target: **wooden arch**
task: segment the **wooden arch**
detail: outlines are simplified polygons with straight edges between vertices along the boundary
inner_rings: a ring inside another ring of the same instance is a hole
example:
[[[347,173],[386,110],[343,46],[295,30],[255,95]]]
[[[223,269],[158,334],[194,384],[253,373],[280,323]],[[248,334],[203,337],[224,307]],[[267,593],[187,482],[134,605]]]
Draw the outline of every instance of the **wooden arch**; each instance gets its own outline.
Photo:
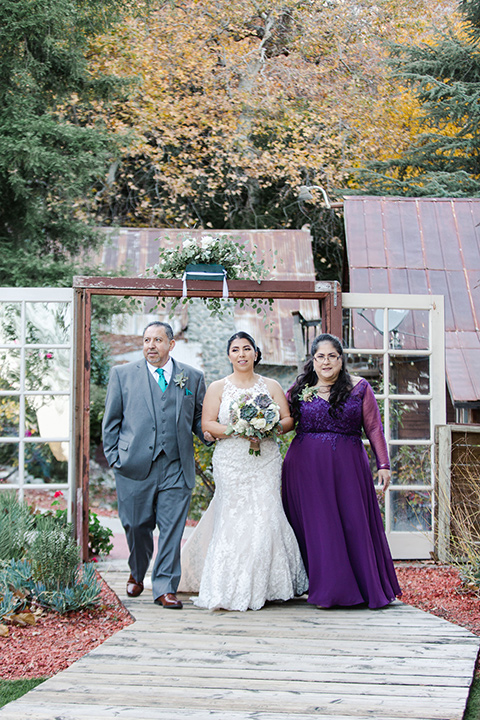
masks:
[[[88,560],[89,493],[90,399],[91,338],[91,299],[93,295],[131,296],[165,298],[182,296],[183,285],[181,280],[171,279],[121,278],[76,276],[74,280],[75,302],[76,373],[75,382],[74,411],[75,473],[75,496],[74,520],[76,536],[82,548],[83,558]],[[303,299],[318,300],[323,330],[342,337],[342,308],[340,287],[337,281],[263,281],[229,280],[228,285],[229,297],[235,299]],[[217,282],[207,281],[188,281],[188,297],[222,297],[222,291]]]

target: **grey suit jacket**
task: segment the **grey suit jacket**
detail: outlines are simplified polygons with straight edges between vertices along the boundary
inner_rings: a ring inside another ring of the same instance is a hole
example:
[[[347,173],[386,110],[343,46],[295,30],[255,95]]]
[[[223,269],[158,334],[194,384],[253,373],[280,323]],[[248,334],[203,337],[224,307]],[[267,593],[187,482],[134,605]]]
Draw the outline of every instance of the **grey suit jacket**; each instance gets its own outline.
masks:
[[[103,440],[104,452],[108,463],[125,476],[137,480],[143,480],[149,474],[153,459],[156,433],[155,416],[148,375],[149,371],[144,358],[140,360],[112,368],[108,385],[103,423]],[[193,488],[195,481],[195,469],[192,432],[205,442],[201,428],[202,405],[205,393],[205,382],[203,374],[194,368],[172,359],[174,367],[170,383],[174,381],[175,376],[183,371],[183,375],[188,378],[184,387],[175,386],[176,418],[176,425],[171,431],[176,433],[182,467],[187,486]]]

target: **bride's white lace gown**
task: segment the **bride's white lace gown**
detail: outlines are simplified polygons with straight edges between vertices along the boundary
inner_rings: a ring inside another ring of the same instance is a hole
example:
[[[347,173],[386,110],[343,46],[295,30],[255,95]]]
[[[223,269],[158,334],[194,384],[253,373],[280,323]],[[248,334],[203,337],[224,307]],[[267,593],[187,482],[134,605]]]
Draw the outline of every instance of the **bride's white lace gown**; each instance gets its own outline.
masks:
[[[270,438],[261,441],[261,455],[249,455],[249,441],[241,436],[218,440],[213,456],[213,470],[216,487],[215,495],[207,511],[182,550],[182,578],[179,591],[199,592],[198,598],[194,598],[194,604],[202,608],[235,610],[260,609],[267,601],[286,600],[304,593],[308,587],[308,581],[295,536],[284,514],[280,495],[282,461],[276,441]],[[247,392],[226,379],[218,417],[220,423],[228,424],[230,403]],[[248,394],[269,393],[264,381],[261,377]]]

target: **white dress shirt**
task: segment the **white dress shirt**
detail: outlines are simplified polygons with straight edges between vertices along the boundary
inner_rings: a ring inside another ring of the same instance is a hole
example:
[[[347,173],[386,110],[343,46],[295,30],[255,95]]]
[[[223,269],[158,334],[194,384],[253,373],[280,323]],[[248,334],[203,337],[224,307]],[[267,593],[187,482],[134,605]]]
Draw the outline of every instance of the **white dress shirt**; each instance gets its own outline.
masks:
[[[172,376],[173,370],[173,363],[171,358],[169,357],[168,361],[162,368],[164,372],[164,377],[167,384],[168,385]],[[147,361],[147,367],[154,377],[156,382],[158,383],[158,379],[159,375],[156,371],[158,368]]]

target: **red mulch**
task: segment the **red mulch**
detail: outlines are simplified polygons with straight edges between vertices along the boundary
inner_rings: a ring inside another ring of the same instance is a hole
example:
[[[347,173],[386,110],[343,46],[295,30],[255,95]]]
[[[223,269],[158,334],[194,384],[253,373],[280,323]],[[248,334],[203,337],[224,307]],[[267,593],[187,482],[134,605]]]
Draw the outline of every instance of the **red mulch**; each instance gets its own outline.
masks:
[[[463,626],[476,635],[480,635],[480,597],[478,593],[465,590],[458,571],[448,566],[427,565],[419,567],[396,567],[397,574],[402,591],[401,600],[420,609],[431,613],[453,623]]]
[[[0,678],[9,680],[44,677],[51,676],[66,668],[119,630],[133,622],[133,618],[107,584],[102,579],[101,605],[94,609],[72,612],[62,615],[55,612],[45,611],[38,619],[36,625],[21,627],[10,625],[8,637],[0,637]]]
[[[104,583],[102,595],[103,607],[94,610],[71,613],[62,616],[52,612],[45,613],[38,621],[36,625],[23,628],[11,627],[8,638],[0,638],[0,676],[5,679],[29,678],[50,676],[64,669],[119,630],[134,621],[111,589]],[[414,566],[398,565],[396,569],[403,592],[402,601],[464,627],[480,636],[480,597],[476,592],[464,592],[458,572],[450,567],[423,564]]]

